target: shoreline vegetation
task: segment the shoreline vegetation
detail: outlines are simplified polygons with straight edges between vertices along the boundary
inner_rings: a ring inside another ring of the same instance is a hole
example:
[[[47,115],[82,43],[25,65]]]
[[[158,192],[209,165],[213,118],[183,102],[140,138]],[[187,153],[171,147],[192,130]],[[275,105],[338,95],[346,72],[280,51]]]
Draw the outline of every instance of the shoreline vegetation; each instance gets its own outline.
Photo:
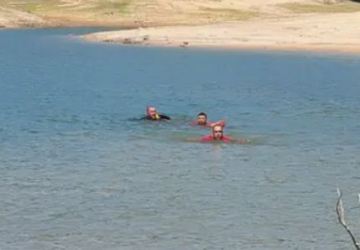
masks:
[[[106,42],[147,46],[198,47],[234,49],[302,50],[327,51],[353,53],[360,54],[360,1],[340,0],[191,0],[26,0],[0,0],[0,28],[33,28],[56,27],[110,27],[121,30],[116,31],[100,32],[81,36],[85,40],[95,42]]]

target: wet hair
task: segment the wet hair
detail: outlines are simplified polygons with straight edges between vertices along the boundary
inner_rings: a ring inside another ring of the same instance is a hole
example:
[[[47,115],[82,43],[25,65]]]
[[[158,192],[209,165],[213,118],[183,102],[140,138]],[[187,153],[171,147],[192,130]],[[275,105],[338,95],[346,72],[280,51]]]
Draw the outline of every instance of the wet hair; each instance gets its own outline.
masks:
[[[203,112],[201,112],[196,116],[205,116],[207,119],[207,114]]]

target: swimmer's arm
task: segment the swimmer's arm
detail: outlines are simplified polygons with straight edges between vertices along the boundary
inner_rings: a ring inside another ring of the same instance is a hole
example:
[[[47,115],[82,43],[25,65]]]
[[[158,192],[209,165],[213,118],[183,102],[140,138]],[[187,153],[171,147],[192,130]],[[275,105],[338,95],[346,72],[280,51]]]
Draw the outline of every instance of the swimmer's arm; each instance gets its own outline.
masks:
[[[139,118],[139,120],[146,120],[150,119],[146,116],[142,116],[144,117]]]
[[[153,120],[150,116],[146,115],[138,119],[141,120],[148,120],[153,121]]]
[[[172,119],[168,116],[163,114],[161,114],[159,115],[161,119],[170,120]]]

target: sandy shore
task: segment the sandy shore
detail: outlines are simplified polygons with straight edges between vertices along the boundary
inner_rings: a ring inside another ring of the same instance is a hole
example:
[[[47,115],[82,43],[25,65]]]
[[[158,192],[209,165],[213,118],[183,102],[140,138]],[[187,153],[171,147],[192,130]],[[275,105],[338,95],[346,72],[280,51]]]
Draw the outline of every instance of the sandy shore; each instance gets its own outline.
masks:
[[[96,33],[83,36],[86,40],[118,43],[163,46],[200,47],[219,47],[237,49],[303,50],[316,50],[360,53],[360,19],[360,13],[343,14],[332,14],[320,15],[309,14],[300,16],[286,17],[276,19],[268,18],[261,18],[249,21],[237,22],[229,22],[209,25],[148,28],[141,28],[129,30]]]
[[[54,0],[50,6],[48,1],[42,0],[37,0],[38,5],[25,5],[23,1],[16,0],[6,1],[6,5],[0,3],[0,28],[29,27],[48,27],[101,26],[134,27],[134,29],[95,33],[83,36],[85,40],[95,42],[106,42],[137,45],[154,46],[207,47],[241,49],[298,50],[317,50],[356,53],[360,54],[360,3],[346,1],[340,4],[323,4],[324,0],[173,0],[146,0],[126,1],[127,5],[123,5],[124,1],[120,0]]]

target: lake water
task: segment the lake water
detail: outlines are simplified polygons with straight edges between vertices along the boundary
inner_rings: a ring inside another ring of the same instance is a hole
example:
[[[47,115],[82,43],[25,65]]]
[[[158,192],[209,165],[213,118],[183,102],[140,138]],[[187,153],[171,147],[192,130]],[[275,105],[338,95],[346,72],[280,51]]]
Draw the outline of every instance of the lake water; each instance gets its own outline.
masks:
[[[86,43],[75,39],[73,35],[92,31],[88,29],[45,29],[41,30],[2,30],[0,36],[0,249],[243,249],[353,249],[350,238],[338,223],[335,210],[337,186],[343,190],[347,220],[355,234],[360,231],[358,194],[360,185],[360,57],[303,53],[226,51],[198,49],[130,47],[115,45]],[[211,120],[226,119],[227,125],[225,132],[231,136],[248,138],[253,143],[246,145],[189,143],[186,139],[199,137],[210,131],[189,126],[190,121],[201,111],[207,112]],[[173,118],[171,122],[159,123],[139,121],[149,103]]]

